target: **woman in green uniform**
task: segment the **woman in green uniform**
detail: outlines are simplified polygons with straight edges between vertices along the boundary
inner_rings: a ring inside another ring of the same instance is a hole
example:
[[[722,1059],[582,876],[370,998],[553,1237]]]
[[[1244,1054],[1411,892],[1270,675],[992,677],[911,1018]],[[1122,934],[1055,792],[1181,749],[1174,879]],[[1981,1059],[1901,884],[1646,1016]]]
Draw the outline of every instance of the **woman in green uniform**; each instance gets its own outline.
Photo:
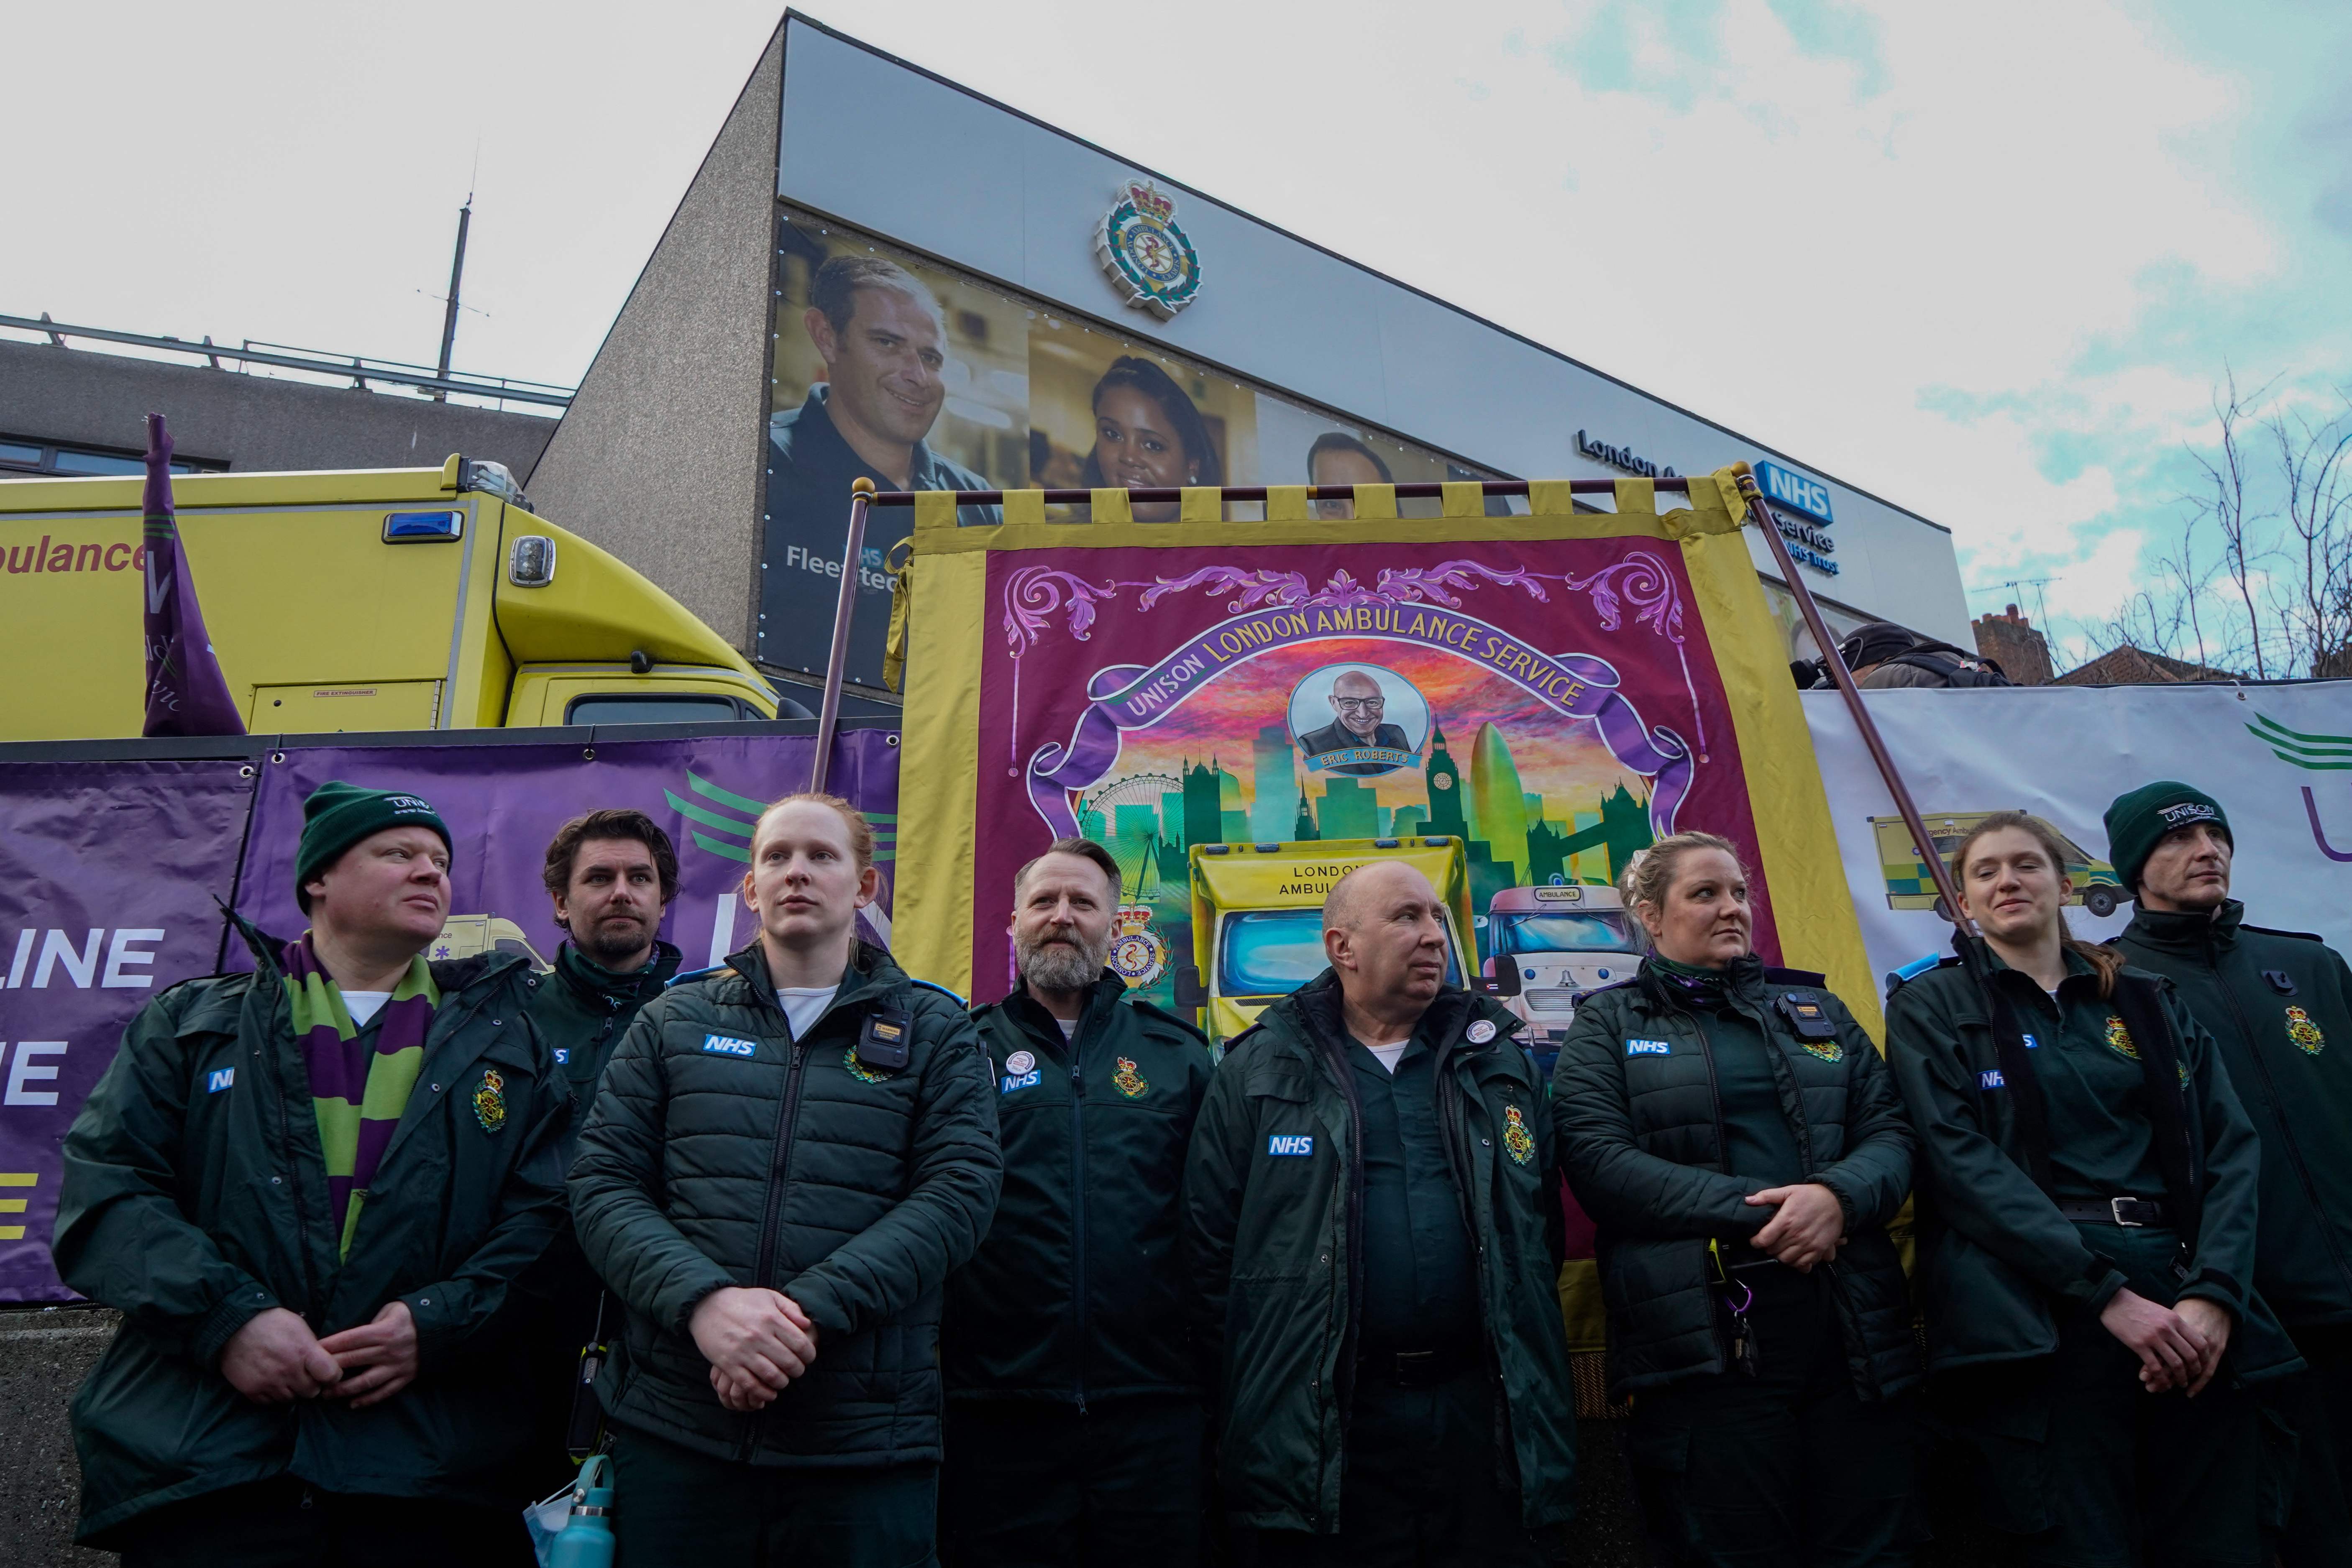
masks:
[[[1654,947],[1633,980],[1583,998],[1555,1070],[1553,1112],[1571,1189],[1599,1227],[1596,1250],[1610,1323],[1612,1393],[1633,1397],[1629,1452],[1655,1557],[1660,1563],[1841,1567],[1910,1563],[1914,1462],[1906,1392],[1918,1376],[1906,1280],[1885,1228],[1910,1185],[1912,1138],[1878,1050],[1818,974],[1768,969],[1752,951],[1748,881],[1732,845],[1713,834],[1682,833],[1660,841],[1627,868],[1622,890]]]
[[[1978,1494],[1992,1524],[2023,1537],[2029,1562],[2078,1565],[2257,1563],[2258,1426],[2244,1382],[2293,1368],[2294,1353],[2252,1289],[2259,1152],[2254,1134],[2208,1037],[2162,981],[2069,935],[2062,910],[2072,890],[2062,845],[2038,818],[2006,811],[1988,818],[1962,840],[1953,862],[1965,914],[1982,932],[1940,966],[1896,987],[1888,1003],[1889,1053],[1920,1141],[1921,1289],[1937,1403],[1986,1465]]]

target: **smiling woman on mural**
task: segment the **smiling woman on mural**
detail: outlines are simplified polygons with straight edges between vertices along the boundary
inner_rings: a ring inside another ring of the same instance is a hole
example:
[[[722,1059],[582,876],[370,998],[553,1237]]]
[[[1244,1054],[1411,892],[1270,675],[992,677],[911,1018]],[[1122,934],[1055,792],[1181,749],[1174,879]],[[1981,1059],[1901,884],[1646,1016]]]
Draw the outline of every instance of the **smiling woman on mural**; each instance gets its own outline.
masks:
[[[1768,968],[1753,950],[1749,879],[1731,842],[1710,833],[1680,832],[1635,855],[1621,879],[1623,906],[1642,922],[1652,948],[1633,981],[1591,993],[1578,1008],[1554,1071],[1553,1113],[1572,1192],[1599,1226],[1596,1252],[1609,1318],[1612,1396],[1636,1395],[1627,1449],[1656,1562],[1714,1564],[1755,1561],[1906,1564],[1912,1470],[1907,1390],[1919,1379],[1906,1279],[1886,1229],[1909,1187],[1913,1146],[1891,1077],[1868,1036],[1817,975]]]
[[[1087,488],[1121,487],[1131,489],[1223,485],[1223,468],[1205,423],[1192,401],[1162,368],[1148,360],[1126,354],[1115,360],[1097,384],[1092,397],[1097,440],[1085,463],[1084,482]],[[1165,522],[1178,520],[1180,504],[1166,502],[1134,506],[1133,518],[1138,522]]]

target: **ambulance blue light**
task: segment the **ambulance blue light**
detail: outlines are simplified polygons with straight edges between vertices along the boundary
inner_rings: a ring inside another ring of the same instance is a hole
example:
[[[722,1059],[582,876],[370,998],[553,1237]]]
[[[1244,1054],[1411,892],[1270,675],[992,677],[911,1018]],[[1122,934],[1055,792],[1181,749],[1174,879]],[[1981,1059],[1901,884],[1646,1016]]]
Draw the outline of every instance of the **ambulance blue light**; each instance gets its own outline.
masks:
[[[389,513],[385,517],[382,537],[385,542],[415,542],[454,540],[461,537],[465,513],[458,510]]]

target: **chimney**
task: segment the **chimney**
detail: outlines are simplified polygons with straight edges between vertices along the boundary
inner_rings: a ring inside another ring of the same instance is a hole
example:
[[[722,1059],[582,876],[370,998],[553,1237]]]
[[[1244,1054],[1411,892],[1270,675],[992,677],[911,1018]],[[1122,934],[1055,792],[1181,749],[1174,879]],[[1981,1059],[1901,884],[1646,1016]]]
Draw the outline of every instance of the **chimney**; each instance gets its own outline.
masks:
[[[2012,682],[2020,686],[2050,684],[2054,677],[2047,639],[2011,603],[1999,615],[1987,615],[1971,623],[1979,655],[1997,663]]]

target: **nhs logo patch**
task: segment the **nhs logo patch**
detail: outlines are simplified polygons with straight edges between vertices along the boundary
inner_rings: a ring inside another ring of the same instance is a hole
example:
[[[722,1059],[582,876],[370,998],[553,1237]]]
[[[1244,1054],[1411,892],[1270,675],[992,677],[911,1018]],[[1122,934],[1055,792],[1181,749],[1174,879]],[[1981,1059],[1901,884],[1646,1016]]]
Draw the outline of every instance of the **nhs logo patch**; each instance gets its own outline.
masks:
[[[2006,1087],[2005,1079],[2001,1071],[1997,1068],[1983,1069],[1979,1074],[1979,1089],[1989,1090]]]
[[[757,1052],[756,1042],[713,1034],[707,1036],[700,1048],[704,1053],[723,1055],[741,1058],[753,1058]]]
[[[230,1068],[210,1071],[206,1079],[206,1093],[217,1093],[233,1088],[236,1068]]]
[[[2034,1034],[2023,1034],[2021,1037],[2024,1047],[2029,1049],[2038,1048],[2038,1039]]]
[[[567,1065],[571,1054],[569,1048],[555,1048],[552,1052],[552,1058],[557,1065]]]
[[[1671,1054],[1671,1045],[1663,1039],[1629,1038],[1625,1042],[1625,1052],[1628,1057],[1649,1055],[1663,1056]]]
[[[1000,1094],[1007,1094],[1036,1085],[1041,1081],[1041,1069],[1033,1069],[1023,1075],[1003,1077],[1000,1081]]]
[[[1314,1152],[1314,1139],[1312,1135],[1291,1134],[1270,1134],[1267,1151],[1268,1156],[1311,1156]]]

